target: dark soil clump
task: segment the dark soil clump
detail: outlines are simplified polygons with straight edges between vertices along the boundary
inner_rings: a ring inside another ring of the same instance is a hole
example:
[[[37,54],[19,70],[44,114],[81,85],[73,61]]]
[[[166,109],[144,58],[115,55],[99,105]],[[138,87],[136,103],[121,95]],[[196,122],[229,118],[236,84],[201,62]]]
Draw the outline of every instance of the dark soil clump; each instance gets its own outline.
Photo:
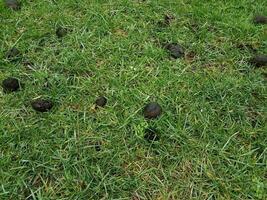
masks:
[[[20,86],[19,80],[15,78],[10,77],[8,78],[4,80],[3,79],[2,85],[4,92],[13,92],[19,90]]]
[[[267,24],[267,16],[266,16],[259,15],[255,16],[253,20],[254,24]]]
[[[150,119],[154,119],[160,116],[162,112],[162,108],[161,107],[158,103],[154,102],[147,104],[144,109],[144,114],[145,118]]]
[[[21,52],[16,48],[14,47],[12,48],[6,52],[5,56],[6,58],[7,59],[11,61],[15,61],[19,59],[21,55]]]
[[[40,99],[38,99],[31,102],[31,104],[32,108],[37,111],[40,112],[46,112],[52,109],[53,105],[52,101],[48,100]]]
[[[61,38],[67,35],[68,31],[67,29],[62,27],[58,27],[56,31],[56,34],[58,38]]]
[[[145,132],[144,139],[149,142],[159,141],[160,138],[159,135],[155,129],[149,129],[151,128],[145,130]]]
[[[6,6],[7,7],[13,10],[17,10],[16,11],[21,9],[21,3],[19,1],[15,0],[6,0],[4,1]]]
[[[107,103],[107,99],[103,96],[102,96],[98,98],[97,99],[95,103],[96,106],[99,107],[104,107]]]
[[[165,47],[167,51],[168,50],[170,54],[171,57],[175,59],[181,58],[184,57],[185,53],[183,47],[181,45],[174,43],[169,43],[171,44],[167,44]]]
[[[254,56],[252,59],[251,57],[250,63],[256,67],[258,68],[263,67],[267,65],[267,56],[265,55],[258,55]]]

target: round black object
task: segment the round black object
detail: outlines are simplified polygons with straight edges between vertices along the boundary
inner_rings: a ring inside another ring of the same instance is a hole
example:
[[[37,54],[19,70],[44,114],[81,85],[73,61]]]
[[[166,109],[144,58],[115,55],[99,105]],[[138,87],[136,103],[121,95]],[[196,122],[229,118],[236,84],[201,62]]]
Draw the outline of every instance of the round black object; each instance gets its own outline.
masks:
[[[40,112],[46,112],[52,109],[53,105],[53,104],[50,100],[38,99],[36,100],[35,100],[32,102],[31,103],[32,108],[37,111]]]
[[[180,58],[184,56],[184,50],[182,46],[178,44],[172,43],[171,44],[167,44],[165,48],[169,51],[171,57],[172,57],[176,59]]]
[[[151,128],[145,130],[145,132],[144,139],[149,142],[159,141],[160,138],[156,130],[154,129],[149,129]]]
[[[6,59],[11,60],[15,60],[19,58],[21,54],[19,50],[16,48],[15,47],[11,48],[11,49],[7,51],[5,55]]]
[[[267,56],[265,55],[257,55],[253,57],[250,61],[251,64],[257,67],[262,67],[267,65]]]
[[[56,36],[57,34],[58,38],[65,37],[63,36],[67,35],[68,30],[67,29],[62,27],[58,27],[56,31]]]
[[[4,92],[12,92],[16,91],[20,88],[20,84],[18,79],[10,77],[8,78],[4,80],[3,79],[2,85]]]
[[[21,3],[19,1],[15,0],[5,0],[5,3],[6,7],[7,7],[14,10],[20,10],[21,8]]]
[[[152,102],[152,103],[147,104],[144,109],[144,114],[145,118],[150,119],[154,119],[161,115],[162,111],[162,110],[161,106],[157,103],[156,102]]]
[[[96,106],[100,107],[104,107],[107,103],[107,99],[103,96],[99,97],[98,97],[95,103],[96,105]]]
[[[267,17],[266,16],[258,15],[259,16],[255,16],[253,20],[254,23],[257,24],[267,24]]]

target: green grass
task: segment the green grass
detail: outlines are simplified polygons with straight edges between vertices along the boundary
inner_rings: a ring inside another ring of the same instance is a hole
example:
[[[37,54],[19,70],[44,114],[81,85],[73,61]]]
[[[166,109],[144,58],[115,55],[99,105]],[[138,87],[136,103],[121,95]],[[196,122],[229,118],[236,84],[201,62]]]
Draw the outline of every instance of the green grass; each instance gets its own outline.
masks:
[[[5,8],[1,1],[0,8],[0,80],[10,76],[18,77],[25,86],[21,91],[10,94],[0,93],[0,199],[127,199],[131,200],[226,199],[267,199],[267,185],[266,148],[267,141],[266,110],[267,106],[266,69],[255,69],[246,62],[253,53],[248,49],[238,49],[237,45],[244,44],[256,48],[258,53],[267,54],[266,26],[254,25],[251,21],[255,14],[266,14],[267,1],[238,0],[224,1],[210,0],[206,1],[194,0],[129,1],[123,0],[98,1],[64,0],[29,1],[23,0],[22,10],[16,12]],[[185,59],[172,60],[160,45],[166,41],[177,42],[185,46],[187,55]],[[158,120],[146,121],[142,114],[143,106],[150,101],[157,101],[163,107],[163,114]],[[50,113],[36,113],[30,106],[31,100],[38,97],[51,98],[56,104]],[[4,59],[5,52],[14,45],[23,52],[23,61],[13,63]],[[159,142],[149,143],[143,139],[145,128],[156,128],[160,134]],[[92,108],[95,100],[101,94],[108,98],[107,107],[96,111]],[[165,13],[176,17],[169,27],[158,27],[158,21],[163,20]],[[72,30],[64,38],[58,39],[55,34],[55,29],[60,25]],[[33,63],[32,68],[21,63],[27,60]],[[101,151],[96,151],[94,145],[101,142]],[[50,88],[43,87],[49,82]]]

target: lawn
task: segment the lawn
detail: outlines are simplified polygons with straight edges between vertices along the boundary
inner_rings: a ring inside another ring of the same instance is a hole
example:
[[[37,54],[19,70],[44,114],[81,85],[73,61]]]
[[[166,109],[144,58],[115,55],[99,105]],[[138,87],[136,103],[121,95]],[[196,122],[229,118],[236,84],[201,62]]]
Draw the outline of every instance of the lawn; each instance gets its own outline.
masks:
[[[57,0],[30,1],[22,0],[21,9],[16,11],[6,7],[2,0],[0,4],[0,82],[11,76],[17,78],[20,83],[20,91],[10,92],[0,91],[0,199],[7,200],[28,199],[41,200],[78,199],[172,200],[205,199],[213,200],[222,199],[267,199],[267,87],[267,72],[265,67],[255,67],[250,61],[254,54],[267,55],[267,25],[253,23],[253,17],[258,14],[267,16],[267,2],[262,0],[158,0],[108,0],[91,1],[87,0]],[[173,59],[166,47],[170,43],[177,43],[183,47],[184,53],[181,58]],[[144,111],[144,106],[155,101],[161,110],[155,118],[149,120]],[[44,112],[39,112],[33,109],[33,102],[39,99],[49,100],[53,106]],[[7,52],[14,47],[20,51],[15,60],[7,58]],[[103,95],[107,100],[106,105],[96,106],[94,101]],[[62,35],[57,36],[60,26]]]

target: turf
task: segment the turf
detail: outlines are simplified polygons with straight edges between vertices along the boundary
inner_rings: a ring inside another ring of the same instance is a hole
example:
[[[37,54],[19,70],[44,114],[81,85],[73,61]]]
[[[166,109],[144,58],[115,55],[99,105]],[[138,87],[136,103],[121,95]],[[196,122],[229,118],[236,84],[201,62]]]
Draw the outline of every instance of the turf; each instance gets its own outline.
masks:
[[[1,1],[0,6],[0,81],[10,77],[17,77],[23,83],[20,91],[6,94],[0,91],[0,199],[128,199],[132,200],[225,199],[267,199],[267,185],[266,148],[267,141],[266,110],[267,106],[266,69],[252,67],[248,61],[254,53],[267,54],[266,41],[266,26],[253,24],[253,16],[258,14],[267,15],[267,1],[237,0],[222,1],[212,0],[205,1],[191,0],[132,1],[120,0],[100,1],[64,0],[29,1],[23,0],[21,10],[15,11],[6,8]],[[162,108],[162,116],[153,120],[144,119],[143,107],[150,102],[158,102]],[[31,108],[31,102],[39,98],[53,100],[53,108],[50,112],[38,113]],[[179,43],[185,50],[185,58],[172,59],[166,49],[162,48],[165,43]],[[14,46],[22,53],[22,58],[11,61],[5,59],[5,53]],[[148,129],[157,130],[158,140],[149,142],[144,137]],[[95,109],[94,103],[99,96],[105,96],[108,101],[104,108]],[[68,33],[62,37],[58,38],[55,31],[62,26]],[[170,22],[164,24],[165,15],[172,16]]]

